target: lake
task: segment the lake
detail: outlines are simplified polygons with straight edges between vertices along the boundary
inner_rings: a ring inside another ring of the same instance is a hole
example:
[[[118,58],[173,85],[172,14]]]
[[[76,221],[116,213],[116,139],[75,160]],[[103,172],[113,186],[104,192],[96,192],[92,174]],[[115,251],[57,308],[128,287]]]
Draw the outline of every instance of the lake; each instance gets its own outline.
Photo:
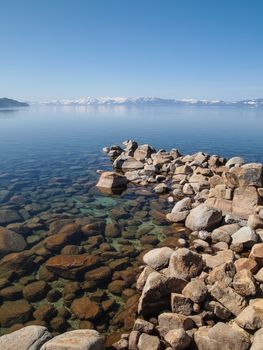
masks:
[[[111,161],[101,152],[102,147],[120,143],[126,139],[134,139],[141,143],[150,143],[156,148],[177,148],[184,154],[202,151],[227,157],[236,155],[244,157],[248,162],[263,162],[263,109],[198,107],[160,107],[128,108],[123,106],[113,107],[62,107],[32,106],[24,109],[0,110],[0,226],[8,228],[24,237],[24,247],[18,255],[5,256],[2,251],[0,263],[0,314],[1,334],[28,324],[46,324],[54,334],[64,330],[93,327],[102,332],[116,332],[130,329],[134,319],[139,295],[135,286],[142,251],[157,246],[167,245],[176,247],[178,238],[184,238],[188,232],[182,225],[168,224],[164,217],[174,205],[165,198],[159,197],[150,189],[132,185],[120,196],[105,196],[94,187],[98,178],[97,169],[111,169]],[[75,256],[92,257],[90,261],[80,262]]]
[[[99,152],[103,146],[119,143],[126,139],[135,139],[142,143],[151,143],[157,148],[177,148],[184,153],[203,151],[212,154],[219,154],[227,157],[238,155],[245,157],[247,161],[263,161],[263,144],[262,140],[263,120],[263,109],[200,107],[160,107],[130,108],[122,106],[114,107],[41,107],[33,106],[25,109],[9,110],[0,110],[0,145],[1,149],[0,160],[7,165],[16,159],[24,159],[28,161],[32,158],[40,156],[42,160],[64,155],[69,152],[78,153],[89,151]]]

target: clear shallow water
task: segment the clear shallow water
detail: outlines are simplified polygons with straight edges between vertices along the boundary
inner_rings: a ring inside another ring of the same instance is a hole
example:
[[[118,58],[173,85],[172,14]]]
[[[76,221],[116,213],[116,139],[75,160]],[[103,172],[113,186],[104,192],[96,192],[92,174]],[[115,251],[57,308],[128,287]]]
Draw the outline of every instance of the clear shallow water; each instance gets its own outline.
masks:
[[[239,155],[245,157],[247,161],[263,161],[263,144],[262,140],[263,120],[263,110],[257,109],[202,108],[117,108],[31,107],[25,109],[0,111],[0,222],[0,226],[12,225],[19,233],[23,234],[27,242],[27,249],[35,250],[46,239],[51,222],[64,219],[86,219],[117,227],[117,234],[111,230],[93,233],[92,237],[86,237],[67,243],[77,245],[79,252],[95,255],[98,259],[99,266],[106,267],[111,266],[111,278],[89,287],[84,284],[83,276],[79,279],[80,289],[73,295],[76,299],[84,295],[96,303],[114,302],[112,309],[101,311],[91,322],[94,327],[103,332],[129,329],[136,307],[137,294],[135,285],[139,256],[142,250],[161,245],[176,246],[179,237],[187,237],[184,227],[168,224],[165,220],[165,213],[171,210],[172,204],[168,203],[165,197],[157,199],[150,189],[131,187],[120,196],[104,196],[94,187],[98,178],[97,169],[111,169],[111,163],[101,151],[103,146],[119,143],[126,139],[132,138],[142,143],[149,143],[158,148],[177,148],[185,154],[203,151],[228,157]],[[19,322],[14,319],[9,322],[2,322],[8,302],[13,303],[23,298],[23,288],[28,283],[41,280],[40,269],[50,257],[61,253],[61,249],[44,252],[40,257],[34,254],[34,268],[14,276],[0,276],[0,333],[6,333]],[[71,282],[56,275],[48,284],[49,289],[58,291],[61,295],[55,303],[45,295],[30,303],[34,309],[46,304],[53,305],[57,312],[64,304],[69,314],[59,319],[45,321],[52,332],[89,326],[73,315],[70,304],[65,304],[64,287]],[[117,280],[124,284],[120,290],[108,283]],[[1,212],[6,210],[17,213],[18,217],[7,215],[1,216]],[[29,314],[23,324],[34,321],[34,314]]]

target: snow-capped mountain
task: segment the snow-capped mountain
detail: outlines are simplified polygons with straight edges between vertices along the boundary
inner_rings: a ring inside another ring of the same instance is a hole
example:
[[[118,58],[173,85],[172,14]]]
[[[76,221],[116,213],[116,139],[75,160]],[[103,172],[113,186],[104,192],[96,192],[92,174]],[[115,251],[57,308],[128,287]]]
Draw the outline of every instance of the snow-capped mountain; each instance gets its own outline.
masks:
[[[85,97],[80,99],[72,100],[68,99],[56,100],[40,102],[31,102],[31,104],[37,104],[59,106],[114,106],[118,105],[135,106],[156,106],[161,105],[166,106],[181,105],[204,106],[238,106],[255,107],[263,107],[263,99],[251,99],[239,101],[227,102],[220,100],[208,100],[186,99],[167,99],[155,97],[132,97],[128,98],[124,97],[103,97],[99,98],[93,97]]]

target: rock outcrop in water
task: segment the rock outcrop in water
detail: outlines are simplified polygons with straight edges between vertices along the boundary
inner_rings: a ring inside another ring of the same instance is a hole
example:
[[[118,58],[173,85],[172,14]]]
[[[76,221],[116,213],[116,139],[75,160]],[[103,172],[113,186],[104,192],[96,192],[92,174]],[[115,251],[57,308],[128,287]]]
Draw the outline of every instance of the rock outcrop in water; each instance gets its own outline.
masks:
[[[135,141],[126,141],[123,148],[115,146],[104,149],[112,159],[114,171],[123,173],[130,183],[153,186],[157,194],[168,196],[169,202],[175,202],[174,208],[166,216],[171,223],[182,223],[191,230],[190,239],[180,241],[181,246],[171,251],[170,247],[154,249],[144,255],[141,275],[138,278],[137,287],[141,292],[138,308],[138,317],[131,333],[123,336],[121,340],[114,344],[115,350],[136,349],[198,349],[203,350],[234,349],[262,349],[263,315],[263,280],[262,276],[263,262],[263,165],[258,163],[245,164],[243,158],[237,157],[227,160],[219,156],[206,154],[201,152],[184,156],[176,149],[167,152],[163,150],[155,151],[153,147],[146,145],[139,146]]]

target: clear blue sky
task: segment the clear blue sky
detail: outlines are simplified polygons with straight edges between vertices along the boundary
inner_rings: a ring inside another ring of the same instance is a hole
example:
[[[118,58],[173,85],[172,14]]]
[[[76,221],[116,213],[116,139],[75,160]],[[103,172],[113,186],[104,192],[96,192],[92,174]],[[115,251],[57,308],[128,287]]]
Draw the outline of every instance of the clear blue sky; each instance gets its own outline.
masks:
[[[257,97],[263,97],[263,0],[0,0],[0,95],[27,100],[39,100],[61,98],[76,98],[86,96],[152,96],[182,98],[186,97],[230,100]]]

